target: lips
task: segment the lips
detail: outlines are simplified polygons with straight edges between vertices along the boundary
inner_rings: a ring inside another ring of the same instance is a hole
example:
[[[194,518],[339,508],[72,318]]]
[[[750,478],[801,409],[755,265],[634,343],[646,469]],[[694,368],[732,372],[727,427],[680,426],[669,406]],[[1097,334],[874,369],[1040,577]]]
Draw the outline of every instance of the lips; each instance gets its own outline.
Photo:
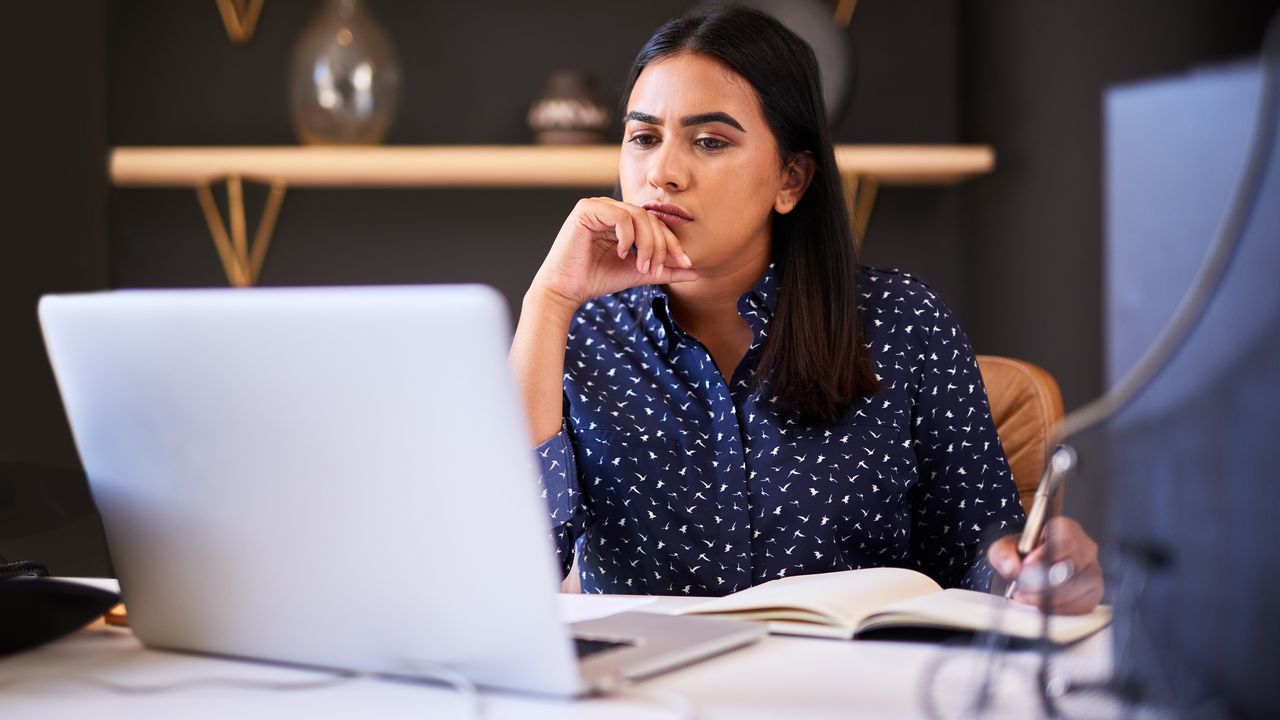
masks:
[[[680,225],[693,221],[693,217],[686,211],[676,205],[665,203],[650,202],[643,205],[643,208],[657,217],[661,221],[669,227]]]

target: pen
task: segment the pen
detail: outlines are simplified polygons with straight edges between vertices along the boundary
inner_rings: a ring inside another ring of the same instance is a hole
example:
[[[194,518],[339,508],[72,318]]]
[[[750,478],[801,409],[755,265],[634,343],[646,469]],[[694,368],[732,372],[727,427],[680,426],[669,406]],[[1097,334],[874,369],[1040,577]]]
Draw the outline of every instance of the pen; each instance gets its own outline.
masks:
[[[1034,550],[1038,545],[1050,512],[1051,504],[1068,472],[1076,466],[1077,456],[1073,448],[1063,445],[1055,450],[1046,467],[1036,491],[1033,502],[1017,546],[1017,551],[1020,558],[1024,558]],[[1012,599],[1018,585],[1015,578],[1008,586],[1004,595],[1006,599]]]

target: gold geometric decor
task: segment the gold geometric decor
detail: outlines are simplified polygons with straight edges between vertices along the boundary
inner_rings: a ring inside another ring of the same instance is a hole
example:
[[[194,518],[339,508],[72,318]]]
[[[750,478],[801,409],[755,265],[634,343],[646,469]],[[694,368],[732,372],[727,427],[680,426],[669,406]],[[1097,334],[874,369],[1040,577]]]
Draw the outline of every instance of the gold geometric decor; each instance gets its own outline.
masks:
[[[212,189],[212,182],[199,183],[196,187],[197,196],[221,263],[230,284],[235,287],[252,287],[258,282],[286,190],[285,182],[279,180],[269,181],[270,191],[251,246],[248,239],[243,193],[243,181],[240,175],[230,175],[226,179],[230,231],[219,210]]]
[[[240,45],[247,44],[252,38],[265,0],[216,0],[219,11],[228,35],[232,43]]]

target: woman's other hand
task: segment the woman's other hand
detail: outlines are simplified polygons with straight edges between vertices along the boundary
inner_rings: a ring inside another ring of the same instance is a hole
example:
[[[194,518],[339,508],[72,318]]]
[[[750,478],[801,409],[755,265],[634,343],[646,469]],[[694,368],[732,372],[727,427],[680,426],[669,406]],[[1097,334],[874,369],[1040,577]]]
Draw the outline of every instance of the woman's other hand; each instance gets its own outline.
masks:
[[[991,545],[988,551],[988,559],[993,568],[1007,580],[1018,580],[1018,585],[1013,599],[1018,602],[1039,607],[1043,603],[1047,580],[1052,583],[1050,611],[1055,614],[1081,614],[1091,612],[1102,599],[1104,587],[1103,575],[1098,559],[1098,547],[1075,520],[1064,517],[1054,517],[1045,526],[1045,540],[1023,559],[1017,553],[1018,536],[1012,535],[1001,538]],[[1052,557],[1046,557],[1046,547],[1052,551]]]
[[[643,284],[683,282],[696,280],[697,276],[678,239],[664,223],[643,208],[609,198],[598,197],[580,200],[566,219],[530,289],[574,309],[589,299]]]

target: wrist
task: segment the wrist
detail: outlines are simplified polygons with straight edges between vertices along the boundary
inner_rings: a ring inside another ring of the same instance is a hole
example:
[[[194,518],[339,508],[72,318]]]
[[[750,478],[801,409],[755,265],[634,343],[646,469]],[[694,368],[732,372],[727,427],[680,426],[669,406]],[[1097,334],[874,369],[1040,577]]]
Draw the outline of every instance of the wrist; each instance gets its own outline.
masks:
[[[522,303],[522,313],[532,313],[539,316],[568,321],[580,307],[581,301],[567,296],[562,293],[535,282],[525,293]]]

